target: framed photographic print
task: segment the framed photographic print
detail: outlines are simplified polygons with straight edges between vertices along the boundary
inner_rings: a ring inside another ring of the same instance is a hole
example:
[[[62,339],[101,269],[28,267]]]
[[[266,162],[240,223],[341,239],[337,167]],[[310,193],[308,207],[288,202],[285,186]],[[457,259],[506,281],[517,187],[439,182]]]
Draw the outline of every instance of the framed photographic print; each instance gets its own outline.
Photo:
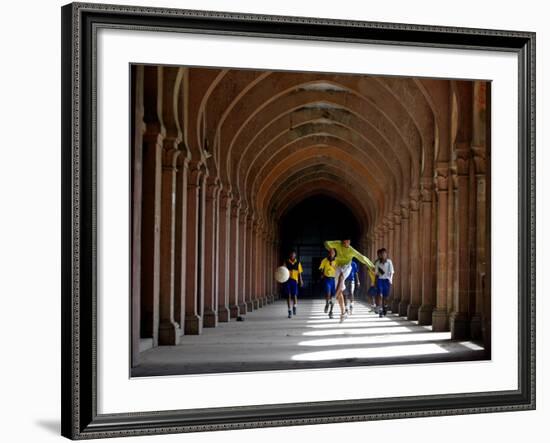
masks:
[[[535,409],[535,35],[529,32],[460,28],[74,3],[62,7],[62,435],[77,439]]]

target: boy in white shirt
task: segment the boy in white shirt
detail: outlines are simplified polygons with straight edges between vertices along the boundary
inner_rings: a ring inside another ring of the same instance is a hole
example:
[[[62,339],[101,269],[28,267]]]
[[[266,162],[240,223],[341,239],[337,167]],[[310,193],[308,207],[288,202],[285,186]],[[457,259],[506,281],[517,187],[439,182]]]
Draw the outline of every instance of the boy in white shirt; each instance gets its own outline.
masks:
[[[375,262],[376,282],[377,294],[376,301],[379,317],[382,317],[386,315],[386,309],[384,301],[389,296],[394,273],[395,273],[392,261],[387,256],[387,252],[385,248],[378,249],[378,258]]]

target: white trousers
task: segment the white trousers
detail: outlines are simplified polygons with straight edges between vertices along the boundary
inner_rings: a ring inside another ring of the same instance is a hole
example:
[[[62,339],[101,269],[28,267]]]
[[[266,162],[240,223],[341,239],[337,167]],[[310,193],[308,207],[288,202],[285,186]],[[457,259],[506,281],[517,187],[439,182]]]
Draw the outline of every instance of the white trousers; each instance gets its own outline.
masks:
[[[341,266],[337,266],[335,270],[335,279],[337,284],[338,284],[339,276],[341,275],[343,276],[339,286],[337,286],[336,291],[338,292],[339,290],[343,291],[345,288],[345,281],[348,277],[352,269],[352,265],[351,262],[349,263]]]

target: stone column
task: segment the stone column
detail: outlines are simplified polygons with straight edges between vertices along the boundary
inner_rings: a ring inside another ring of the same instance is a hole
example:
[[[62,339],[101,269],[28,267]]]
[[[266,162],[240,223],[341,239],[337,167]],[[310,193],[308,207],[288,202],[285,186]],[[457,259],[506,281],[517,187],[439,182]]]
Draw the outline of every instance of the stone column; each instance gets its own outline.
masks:
[[[468,239],[469,239],[469,172],[470,148],[467,143],[461,143],[456,146],[457,162],[458,200],[457,238],[458,252],[458,290],[455,296],[453,307],[453,311],[450,318],[451,333],[452,339],[463,339],[469,337],[470,324],[468,312],[469,302],[469,287],[470,271]]]
[[[175,213],[176,167],[177,157],[181,153],[172,147],[178,143],[174,140],[166,139],[164,144],[169,146],[163,150],[162,182],[161,195],[161,220],[160,243],[160,274],[159,297],[159,345],[174,345],[179,343],[180,332],[174,320],[174,291],[175,269]]]
[[[232,199],[230,211],[230,223],[229,242],[230,246],[229,267],[229,300],[230,318],[236,318],[241,314],[239,306],[240,282],[238,276],[240,269],[240,240],[239,236],[240,232],[239,228],[240,224],[239,216],[240,212],[240,202],[236,199]]]
[[[248,311],[246,300],[246,279],[245,279],[247,267],[247,251],[246,247],[247,243],[246,241],[247,227],[247,208],[241,207],[239,215],[239,271],[237,277],[239,280],[239,309],[241,315],[245,315]]]
[[[137,366],[139,362],[141,331],[141,239],[142,189],[142,176],[143,164],[142,160],[143,150],[143,136],[146,130],[146,126],[143,120],[144,114],[143,92],[144,66],[135,65],[131,71],[133,88],[132,93],[132,148],[131,152],[132,166],[132,200],[131,209],[132,213],[131,222],[132,235],[131,252],[131,288],[132,338],[131,342],[132,350],[131,355],[133,367]]]
[[[421,294],[422,303],[419,310],[418,317],[419,324],[424,325],[432,325],[432,314],[435,304],[433,290],[433,285],[432,258],[433,254],[432,247],[432,201],[433,177],[425,177],[422,179],[421,204],[421,252],[420,256],[422,269]]]
[[[391,212],[386,216],[387,236],[387,241],[386,246],[388,257],[391,259],[394,255],[394,231],[395,233],[394,227],[393,212]],[[390,291],[389,297],[387,301],[390,306],[393,304],[394,293],[393,288],[393,279],[392,284]]]
[[[245,290],[245,302],[247,306],[247,312],[250,312],[257,308],[254,302],[253,295],[254,265],[254,240],[253,231],[254,215],[249,211],[246,221],[246,226],[245,245],[244,250],[246,254],[246,265],[244,274]]]
[[[413,189],[410,194],[409,239],[409,246],[410,270],[409,274],[410,278],[410,303],[407,312],[407,318],[410,320],[418,320],[418,312],[421,302],[421,277],[420,273],[421,267],[419,240],[419,200],[420,194],[417,189]]]
[[[187,276],[186,272],[187,264],[186,258],[188,253],[187,248],[187,206],[188,184],[188,156],[183,153],[178,156],[178,161],[176,179],[176,198],[175,235],[175,270],[174,297],[175,321],[179,324],[180,332],[183,336],[185,329],[185,308],[186,280]]]
[[[388,249],[389,245],[388,243],[389,231],[389,221],[387,217],[388,216],[384,216],[382,220],[382,228],[381,226],[382,232],[381,247]],[[388,253],[389,255],[389,250]]]
[[[271,303],[270,277],[272,274],[271,251],[270,246],[271,239],[271,235],[267,226],[266,225],[265,232],[264,244],[265,264],[263,273],[264,283],[264,304],[268,304]]]
[[[391,309],[393,313],[399,313],[399,304],[401,299],[402,289],[401,284],[402,274],[402,268],[401,263],[403,258],[401,248],[401,220],[400,209],[396,208],[394,211],[394,238],[393,255],[392,260],[394,264],[395,272],[393,279],[392,292],[393,301],[392,299]]]
[[[219,250],[218,259],[218,272],[216,277],[218,281],[217,285],[218,289],[218,322],[228,322],[230,317],[230,312],[229,308],[230,304],[230,276],[230,250],[229,246],[230,242],[231,201],[231,193],[225,190],[220,193],[219,208],[219,235],[218,246]]]
[[[266,224],[262,224],[260,235],[260,244],[261,248],[260,257],[260,286],[259,293],[260,307],[266,306],[267,302],[267,295],[266,280],[268,265],[267,238],[267,231],[265,225]]]
[[[204,229],[204,249],[203,253],[204,257],[204,302],[203,327],[216,327],[218,323],[217,308],[218,304],[216,288],[216,281],[217,277],[216,273],[217,251],[216,245],[217,239],[217,208],[218,202],[217,197],[220,185],[218,177],[209,177],[205,184]]]
[[[275,299],[275,293],[274,289],[275,285],[274,272],[276,267],[276,263],[274,259],[274,255],[275,245],[274,247],[275,237],[270,227],[269,232],[268,244],[267,246],[269,258],[269,264],[266,270],[266,279],[268,294],[268,302],[273,303]]]
[[[160,237],[162,154],[163,131],[159,128],[148,128],[143,137],[143,188],[149,191],[143,193],[142,210],[142,245],[141,268],[141,336],[153,338],[153,346],[158,346],[159,310],[160,264]]]
[[[379,249],[380,245],[380,238],[379,227],[380,226],[376,225],[373,230],[373,238],[372,251],[372,255],[374,259],[374,261],[377,257],[376,251]]]
[[[275,262],[277,267],[281,265],[282,261],[280,257],[281,241],[279,237],[277,237],[275,241],[275,247],[274,254]],[[275,292],[277,296],[277,298],[281,298],[280,284],[279,284],[274,280],[276,279],[272,279],[273,283],[273,287]]]
[[[185,305],[185,334],[196,335],[201,333],[203,326],[201,312],[202,300],[200,300],[201,295],[200,274],[199,268],[201,264],[200,259],[199,242],[201,238],[200,214],[201,210],[200,197],[200,187],[203,180],[203,173],[201,170],[201,165],[195,161],[190,164],[189,169],[187,188],[188,192],[187,199],[187,227],[186,231],[187,235],[186,268]]]
[[[261,268],[260,264],[262,259],[261,252],[259,228],[259,222],[257,218],[252,225],[252,273],[251,277],[252,283],[252,288],[251,292],[252,298],[252,302],[254,305],[254,309],[259,309],[261,304],[260,301],[260,288]]]
[[[476,251],[476,259],[475,266],[476,270],[475,287],[475,310],[471,320],[471,337],[474,339],[480,339],[483,335],[483,329],[484,303],[486,264],[485,252],[486,248],[486,232],[485,228],[487,219],[486,208],[486,171],[485,150],[485,146],[473,146],[474,160],[476,175],[476,239],[475,243]]]
[[[449,172],[447,163],[439,163],[436,170],[437,214],[437,260],[436,293],[436,306],[432,317],[433,323],[432,327],[434,331],[439,332],[449,330],[449,322],[447,304],[448,281],[447,277],[448,265],[448,249],[449,245],[448,238],[448,228],[447,224],[448,220],[448,174]]]
[[[449,168],[449,184],[448,201],[449,205],[448,212],[448,257],[447,280],[448,284],[447,289],[447,310],[449,317],[453,310],[455,294],[458,290],[457,281],[457,228],[456,224],[457,216],[457,186],[458,184],[456,172],[456,166]]]
[[[401,264],[402,269],[401,274],[401,299],[399,303],[398,310],[399,316],[407,316],[408,306],[410,302],[410,285],[409,266],[410,262],[409,243],[409,204],[407,200],[401,203],[401,242],[402,246],[401,257],[402,257]]]

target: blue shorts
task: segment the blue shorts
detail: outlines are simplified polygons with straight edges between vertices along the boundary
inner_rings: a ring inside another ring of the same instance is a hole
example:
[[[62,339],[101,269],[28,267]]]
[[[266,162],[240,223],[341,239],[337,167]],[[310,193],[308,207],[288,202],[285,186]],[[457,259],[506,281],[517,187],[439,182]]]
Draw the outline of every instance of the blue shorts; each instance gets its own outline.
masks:
[[[372,297],[378,295],[378,290],[376,286],[372,286],[368,289],[367,294],[368,295]]]
[[[325,293],[326,294],[330,294],[330,296],[335,296],[336,292],[335,278],[333,277],[324,277],[323,281],[323,285]]]
[[[385,298],[389,296],[390,290],[391,285],[388,279],[384,279],[378,278],[376,282],[376,284],[378,295],[380,295]]]
[[[288,296],[297,296],[298,294],[298,283],[295,279],[289,278],[284,284],[284,294]]]

